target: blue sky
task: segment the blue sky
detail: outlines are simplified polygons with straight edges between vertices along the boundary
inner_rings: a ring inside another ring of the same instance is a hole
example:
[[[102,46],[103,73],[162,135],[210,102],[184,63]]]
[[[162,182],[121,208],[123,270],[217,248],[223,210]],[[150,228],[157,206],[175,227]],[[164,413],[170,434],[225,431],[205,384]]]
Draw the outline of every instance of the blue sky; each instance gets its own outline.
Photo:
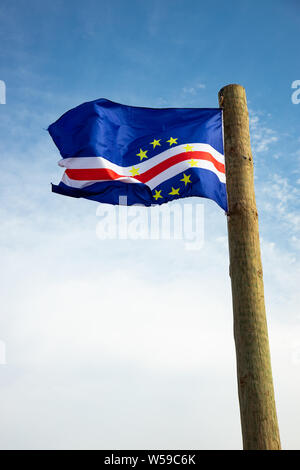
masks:
[[[2,0],[0,8],[0,79],[6,82],[6,105],[0,105],[1,203],[1,249],[5,270],[1,276],[3,307],[1,319],[1,336],[6,352],[6,364],[0,365],[1,384],[3,388],[1,438],[3,448],[241,448],[228,265],[226,218],[214,202],[203,200],[205,245],[198,253],[185,250],[182,241],[121,240],[99,240],[96,235],[97,203],[54,195],[50,191],[50,182],[58,183],[63,172],[57,165],[59,155],[45,129],[64,112],[82,102],[102,97],[130,105],[156,107],[218,107],[217,92],[228,83],[240,83],[247,90],[264,270],[266,301],[279,423],[284,448],[300,448],[298,433],[300,409],[297,397],[300,391],[299,262],[300,106],[292,103],[292,82],[300,78],[299,49],[300,4],[296,1],[168,1],[64,1]]]

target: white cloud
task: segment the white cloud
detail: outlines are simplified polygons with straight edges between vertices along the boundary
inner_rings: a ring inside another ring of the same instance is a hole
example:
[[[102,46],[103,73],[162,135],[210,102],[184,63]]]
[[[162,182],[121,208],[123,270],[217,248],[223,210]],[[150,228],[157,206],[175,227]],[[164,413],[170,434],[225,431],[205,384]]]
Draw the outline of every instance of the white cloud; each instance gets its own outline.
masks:
[[[7,213],[7,244],[2,250],[3,264],[7,267],[1,278],[3,311],[1,330],[6,346],[7,366],[0,366],[4,383],[0,406],[4,425],[0,431],[2,448],[175,448],[229,448],[241,448],[241,444],[227,251],[226,233],[216,226],[212,229],[211,211],[207,212],[206,221],[207,238],[203,250],[195,255],[183,250],[183,245],[169,242],[100,242],[95,236],[96,215],[89,202],[61,198],[53,200],[53,209],[47,211],[47,230],[42,231],[40,226],[46,223],[42,208],[35,206],[29,219],[23,211],[16,216]],[[288,419],[291,398],[300,392],[296,341],[299,333],[295,314],[299,300],[296,295],[297,264],[270,242],[263,242],[267,308],[278,410],[285,447],[297,447],[298,413]],[[298,405],[295,399],[293,406],[295,411]],[[13,243],[9,240],[14,230]]]
[[[196,85],[192,86],[187,86],[183,87],[182,92],[185,94],[196,95],[200,89],[205,89],[206,87],[206,85],[202,83],[197,83]]]
[[[265,152],[272,148],[272,144],[278,142],[279,138],[275,131],[267,126],[261,122],[261,119],[258,114],[254,110],[249,110],[249,121],[251,136],[251,140],[252,148],[254,153],[258,153]],[[278,158],[278,155],[276,153],[275,158]]]
[[[207,279],[207,270],[203,268],[196,277],[182,269],[184,256],[180,256],[172,262],[165,260],[167,271],[171,270],[177,275],[164,281],[146,273],[150,270],[160,269],[161,249],[157,261],[150,266],[153,256],[147,252],[147,241],[140,244],[145,265],[140,265],[124,252],[116,268],[109,260],[114,250],[99,242],[98,249],[102,255],[109,249],[109,255],[92,266],[90,254],[78,258],[88,241],[88,236],[65,239],[58,236],[45,238],[45,245],[38,245],[26,254],[21,250],[16,254],[7,249],[8,269],[2,281],[6,288],[4,315],[6,319],[2,332],[7,348],[6,379],[0,406],[6,425],[0,436],[3,447],[42,448],[113,448],[181,448],[187,447],[212,448],[212,435],[217,446],[230,448],[240,444],[238,408],[235,381],[235,363],[227,275],[225,283],[215,278]],[[221,426],[211,425],[212,417],[220,413],[227,417]],[[76,422],[81,431],[75,433],[73,429]],[[222,394],[218,393],[220,380],[222,384]],[[222,410],[225,399],[226,411]]]
[[[286,229],[286,239],[289,239],[293,235],[299,233],[300,227],[299,205],[300,189],[296,186],[291,184],[288,178],[275,173],[272,176],[265,180],[263,185],[258,188],[258,195],[261,200],[261,209],[272,214],[273,221],[277,221],[278,224]]]

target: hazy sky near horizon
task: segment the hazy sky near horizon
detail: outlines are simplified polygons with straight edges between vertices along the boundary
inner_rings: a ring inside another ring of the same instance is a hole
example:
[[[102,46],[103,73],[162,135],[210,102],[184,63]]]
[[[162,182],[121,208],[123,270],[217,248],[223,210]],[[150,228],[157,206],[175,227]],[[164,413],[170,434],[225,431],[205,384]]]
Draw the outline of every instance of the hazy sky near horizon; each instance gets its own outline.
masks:
[[[234,1],[158,0],[106,0],[66,1],[2,0],[0,7],[0,79],[6,83],[6,104],[0,104],[1,206],[1,296],[0,341],[5,353],[0,365],[1,400],[0,449],[238,449],[242,447],[237,390],[227,243],[226,216],[214,202],[202,199],[183,201],[203,205],[204,245],[199,251],[187,251],[184,240],[100,240],[97,236],[97,203],[60,196],[50,192],[50,182],[58,184],[63,171],[57,164],[60,156],[46,130],[61,114],[80,103],[102,97],[129,105],[155,107],[218,107],[217,92],[225,84],[238,83],[244,86],[247,94],[255,169],[255,184],[260,226],[266,302],[277,408],[283,448],[299,449],[300,403],[299,229],[300,147],[300,105],[292,102],[292,82],[300,80],[299,49],[300,4],[295,0]]]

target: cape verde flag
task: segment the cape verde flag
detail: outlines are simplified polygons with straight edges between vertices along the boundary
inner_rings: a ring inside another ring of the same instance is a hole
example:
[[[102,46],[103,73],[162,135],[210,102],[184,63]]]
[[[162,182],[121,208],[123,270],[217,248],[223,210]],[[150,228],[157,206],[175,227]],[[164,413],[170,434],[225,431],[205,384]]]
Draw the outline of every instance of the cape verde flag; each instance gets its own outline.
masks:
[[[192,196],[205,197],[213,200],[222,208],[227,211],[222,122],[222,110],[218,108],[175,108],[155,109],[122,105],[105,99],[100,99],[84,103],[67,112],[54,123],[49,126],[48,130],[62,157],[58,164],[65,169],[60,185],[52,185],[52,192],[74,197],[80,197],[104,203],[119,204],[120,196],[127,196],[127,205],[138,204],[148,206],[155,204],[162,204],[175,199]]]

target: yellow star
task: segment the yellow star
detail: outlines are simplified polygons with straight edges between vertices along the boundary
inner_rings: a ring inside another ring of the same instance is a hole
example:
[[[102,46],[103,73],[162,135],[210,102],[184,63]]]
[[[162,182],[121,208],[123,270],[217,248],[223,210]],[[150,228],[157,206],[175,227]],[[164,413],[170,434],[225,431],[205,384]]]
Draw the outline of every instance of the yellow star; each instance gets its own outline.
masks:
[[[147,150],[145,151],[144,152],[141,148],[140,151],[138,154],[135,154],[140,157],[140,161],[144,160],[142,159],[144,158],[148,158],[146,154],[147,154]]]
[[[177,142],[178,138],[174,138],[170,137],[171,138],[167,141],[171,147],[172,144],[177,144]]]
[[[168,194],[171,195],[179,195],[179,192],[180,188],[174,189],[172,186],[172,189],[170,193]]]
[[[197,160],[193,160],[193,159],[187,162],[192,166],[197,166],[198,163]]]
[[[187,183],[191,183],[190,178],[191,175],[185,175],[185,173],[183,173],[183,178],[179,181],[183,181],[185,184],[186,187]]]
[[[139,175],[139,168],[135,168],[134,165],[130,171],[131,172],[133,177],[137,175]]]
[[[155,149],[156,146],[161,146],[160,141],[161,139],[158,140],[154,139],[153,142],[149,143],[153,145],[153,149]]]
[[[193,148],[193,146],[190,146],[188,143],[184,148],[186,151],[187,152],[192,150]]]
[[[164,198],[161,196],[161,192],[162,190],[159,191],[155,190],[155,195],[152,196],[155,198],[156,201],[158,198]]]

